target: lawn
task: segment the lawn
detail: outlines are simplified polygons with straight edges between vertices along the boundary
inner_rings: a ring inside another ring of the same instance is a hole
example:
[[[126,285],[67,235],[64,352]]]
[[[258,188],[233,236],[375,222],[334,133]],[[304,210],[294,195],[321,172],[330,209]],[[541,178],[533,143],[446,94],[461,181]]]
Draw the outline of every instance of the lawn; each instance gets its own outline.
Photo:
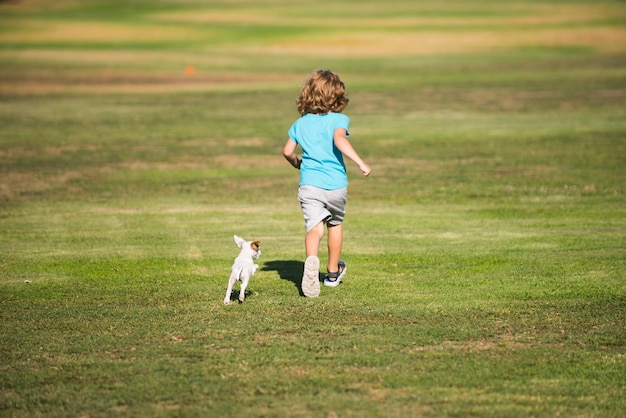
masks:
[[[626,405],[626,5],[617,1],[407,1],[325,1],[306,6],[278,1],[23,1],[0,2],[0,416],[201,416],[336,417],[543,416],[620,417]],[[340,74],[348,89],[351,142],[374,171],[367,179],[351,164],[343,257],[349,267],[345,282],[314,299],[302,298],[299,288],[304,258],[304,226],[297,198],[298,173],[280,155],[290,124],[298,117],[295,101],[306,74],[320,66]],[[238,252],[232,234],[261,241],[262,255],[243,304],[222,305],[231,264]]]

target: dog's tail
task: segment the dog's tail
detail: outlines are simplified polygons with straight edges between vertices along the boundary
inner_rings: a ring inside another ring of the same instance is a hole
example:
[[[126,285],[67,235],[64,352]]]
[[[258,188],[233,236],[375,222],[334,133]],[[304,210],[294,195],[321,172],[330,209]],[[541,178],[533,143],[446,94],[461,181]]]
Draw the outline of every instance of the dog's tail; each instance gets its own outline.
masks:
[[[231,270],[231,274],[229,280],[231,280],[235,282],[241,279],[244,268],[240,266],[233,266]]]

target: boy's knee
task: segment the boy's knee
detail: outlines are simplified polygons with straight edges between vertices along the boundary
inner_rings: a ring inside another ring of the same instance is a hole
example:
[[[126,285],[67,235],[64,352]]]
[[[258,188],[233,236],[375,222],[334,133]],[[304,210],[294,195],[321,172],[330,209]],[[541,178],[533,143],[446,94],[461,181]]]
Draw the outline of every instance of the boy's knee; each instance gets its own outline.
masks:
[[[324,233],[324,223],[322,222],[320,222],[307,231],[307,234],[323,235]]]

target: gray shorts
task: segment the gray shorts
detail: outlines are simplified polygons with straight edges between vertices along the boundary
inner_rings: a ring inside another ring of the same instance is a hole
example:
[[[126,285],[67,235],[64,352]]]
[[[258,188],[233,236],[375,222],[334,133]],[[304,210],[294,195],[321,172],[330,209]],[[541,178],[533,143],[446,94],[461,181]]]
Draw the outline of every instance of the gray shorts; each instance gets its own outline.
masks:
[[[305,222],[305,227],[307,232],[314,228],[318,223],[323,222],[333,226],[338,225],[343,222],[345,214],[345,207],[347,200],[347,188],[343,188],[334,190],[327,190],[309,185],[300,185],[298,195],[301,206]]]

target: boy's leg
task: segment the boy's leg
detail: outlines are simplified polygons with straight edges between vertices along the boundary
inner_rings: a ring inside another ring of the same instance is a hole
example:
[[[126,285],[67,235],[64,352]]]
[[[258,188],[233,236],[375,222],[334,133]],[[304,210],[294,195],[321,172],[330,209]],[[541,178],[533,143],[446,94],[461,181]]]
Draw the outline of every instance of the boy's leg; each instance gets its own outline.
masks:
[[[305,244],[306,256],[318,256],[319,246],[324,234],[324,223],[320,222],[308,232],[305,237]]]
[[[342,224],[337,225],[328,225],[328,259],[327,272],[336,272],[340,269],[338,266],[341,254],[343,237]]]

